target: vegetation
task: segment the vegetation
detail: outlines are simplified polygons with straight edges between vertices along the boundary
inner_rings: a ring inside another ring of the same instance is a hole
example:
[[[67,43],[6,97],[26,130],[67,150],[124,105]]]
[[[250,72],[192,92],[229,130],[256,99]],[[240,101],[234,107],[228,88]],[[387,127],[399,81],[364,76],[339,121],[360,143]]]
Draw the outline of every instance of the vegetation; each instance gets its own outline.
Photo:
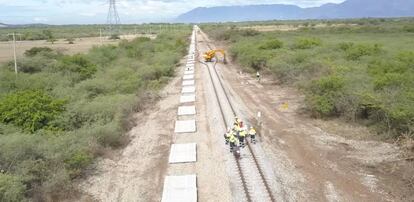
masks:
[[[117,46],[111,45],[95,47],[87,54],[63,55],[49,48],[39,47],[28,50],[19,64],[19,74],[15,76],[11,64],[4,64],[0,71],[0,201],[24,201],[30,198],[36,201],[54,200],[70,197],[74,190],[72,180],[82,176],[84,171],[102,151],[123,145],[125,141],[123,134],[133,126],[131,114],[138,111],[157,98],[156,92],[165,85],[174,74],[176,65],[185,53],[190,29],[186,29],[179,32],[160,34],[156,39],[138,38],[132,41],[123,40]]]
[[[68,43],[69,44],[74,44],[75,39],[70,37],[71,38],[67,38],[66,40]]]
[[[285,85],[294,85],[301,89],[306,96],[307,108],[312,115],[319,118],[342,117],[348,120],[364,123],[376,129],[390,139],[405,134],[410,134],[414,139],[414,40],[414,34],[411,30],[414,19],[408,18],[401,19],[360,19],[345,21],[310,21],[306,24],[302,21],[280,22],[235,23],[216,25],[205,24],[202,28],[215,38],[229,44],[231,57],[249,72],[263,71],[272,75],[276,80]],[[264,32],[252,35],[245,35],[247,27],[254,25],[279,25],[282,24],[295,26],[299,29],[289,31],[280,31]],[[330,26],[335,24],[344,26]],[[324,26],[315,27],[319,24]]]
[[[18,40],[47,40],[51,42],[55,42],[58,39],[78,38],[83,37],[100,37],[100,32],[105,36],[109,36],[106,25],[61,25],[57,26],[53,25],[39,25],[35,26],[26,26],[6,28],[0,28],[0,41],[7,41],[12,39],[8,35],[8,33],[14,33],[22,34],[17,37]],[[186,30],[190,28],[190,25],[180,24],[164,24],[161,23],[157,24],[152,24],[130,25],[122,25],[120,35],[129,34],[154,34],[172,32],[178,33],[182,30]]]

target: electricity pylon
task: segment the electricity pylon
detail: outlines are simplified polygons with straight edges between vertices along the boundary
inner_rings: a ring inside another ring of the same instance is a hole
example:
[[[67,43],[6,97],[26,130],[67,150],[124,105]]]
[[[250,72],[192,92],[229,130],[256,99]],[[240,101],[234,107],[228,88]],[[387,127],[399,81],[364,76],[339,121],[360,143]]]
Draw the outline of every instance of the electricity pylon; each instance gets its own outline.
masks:
[[[119,34],[120,30],[119,26],[120,24],[120,19],[117,11],[116,4],[116,0],[109,0],[109,9],[108,13],[107,20],[108,31],[110,35]]]

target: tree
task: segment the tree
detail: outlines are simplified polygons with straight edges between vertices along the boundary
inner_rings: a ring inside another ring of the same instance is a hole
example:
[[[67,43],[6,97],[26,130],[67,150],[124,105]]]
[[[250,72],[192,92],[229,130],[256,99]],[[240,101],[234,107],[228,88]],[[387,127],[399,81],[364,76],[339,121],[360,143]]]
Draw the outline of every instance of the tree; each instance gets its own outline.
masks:
[[[21,91],[10,94],[4,97],[0,101],[0,121],[4,123],[11,123],[33,133],[37,130],[50,126],[50,122],[54,120],[60,113],[64,111],[64,105],[65,101],[53,98],[42,91]]]
[[[52,32],[53,31],[47,30],[43,30],[43,34],[45,37],[47,41],[48,42],[52,42],[50,43],[55,44],[53,43],[57,41],[57,40],[54,36]]]
[[[73,38],[68,38],[65,40],[69,43],[67,44],[74,44],[75,39]]]

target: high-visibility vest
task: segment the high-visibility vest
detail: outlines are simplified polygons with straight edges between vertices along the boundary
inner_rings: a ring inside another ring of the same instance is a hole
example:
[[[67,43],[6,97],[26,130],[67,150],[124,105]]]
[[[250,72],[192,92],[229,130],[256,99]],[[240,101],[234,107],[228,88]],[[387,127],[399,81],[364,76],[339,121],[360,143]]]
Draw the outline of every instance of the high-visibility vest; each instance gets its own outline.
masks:
[[[238,142],[238,139],[233,135],[231,135],[229,139],[229,142],[234,143]]]
[[[242,129],[237,125],[235,126],[234,126],[233,130],[236,132],[238,132]]]
[[[231,130],[230,132],[228,132],[225,134],[228,139],[232,134]]]
[[[256,130],[253,128],[252,127],[249,131],[249,135],[256,135]]]
[[[246,136],[246,132],[247,131],[244,130],[240,131],[239,135],[242,137],[245,137]]]

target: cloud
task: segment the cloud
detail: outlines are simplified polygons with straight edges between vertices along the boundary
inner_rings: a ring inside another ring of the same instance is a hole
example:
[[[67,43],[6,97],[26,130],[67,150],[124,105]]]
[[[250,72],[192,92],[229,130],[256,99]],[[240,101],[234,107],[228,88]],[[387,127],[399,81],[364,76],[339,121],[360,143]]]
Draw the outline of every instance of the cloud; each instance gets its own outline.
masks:
[[[49,19],[48,23],[59,24],[64,24],[79,23],[83,24],[92,23],[106,23],[106,14],[108,10],[108,0],[22,0],[16,1],[0,0],[0,22],[5,20],[9,23],[27,23],[28,19],[32,19],[35,23],[43,19]],[[239,5],[264,4],[292,4],[304,7],[318,6],[327,3],[339,3],[345,0],[117,0],[117,4],[118,12],[123,23],[135,23],[147,21],[161,21],[171,19],[180,14],[188,11],[197,7],[203,7]],[[1,12],[6,7],[8,16],[19,15],[23,12],[25,16],[33,16],[25,20],[2,17],[2,13],[6,16],[6,12]]]
[[[34,22],[41,23],[48,22],[49,21],[48,18],[42,17],[34,17],[33,20]]]

